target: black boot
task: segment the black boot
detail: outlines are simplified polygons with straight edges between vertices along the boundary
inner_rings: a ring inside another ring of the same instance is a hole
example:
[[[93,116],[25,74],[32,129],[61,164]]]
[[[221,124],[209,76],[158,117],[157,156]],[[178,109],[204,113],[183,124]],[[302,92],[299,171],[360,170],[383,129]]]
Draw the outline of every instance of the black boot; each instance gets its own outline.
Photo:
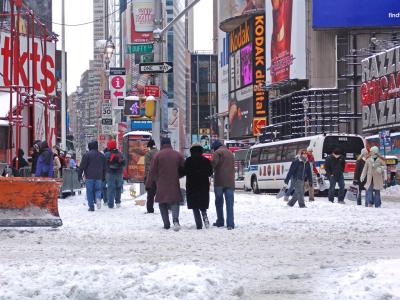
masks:
[[[207,214],[206,210],[202,211],[201,212],[205,228],[207,229],[211,226],[210,225]]]

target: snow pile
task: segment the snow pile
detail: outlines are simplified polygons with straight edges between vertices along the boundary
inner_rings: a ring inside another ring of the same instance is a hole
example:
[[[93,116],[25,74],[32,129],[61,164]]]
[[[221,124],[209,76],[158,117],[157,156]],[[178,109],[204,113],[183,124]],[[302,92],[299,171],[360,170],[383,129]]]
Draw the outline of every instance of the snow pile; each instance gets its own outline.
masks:
[[[38,266],[26,265],[23,270],[16,271],[13,266],[4,267],[0,272],[0,285],[3,291],[0,299],[110,299],[202,299],[218,299],[222,276],[212,269],[208,268],[203,268],[193,264],[160,263],[162,264],[136,264],[122,266],[118,265],[104,265],[100,266],[92,265],[58,265]]]
[[[22,219],[29,218],[42,219],[46,219],[59,218],[50,214],[48,210],[44,208],[37,207],[31,206],[33,207],[27,207],[23,209],[12,209],[14,208],[5,209],[1,208],[0,211],[0,219]]]
[[[389,187],[381,192],[382,197],[389,198],[392,200],[399,200],[400,202],[400,185],[397,185]]]
[[[379,260],[360,267],[351,272],[338,282],[342,282],[339,286],[339,291],[335,298],[336,299],[361,299],[365,300],[386,299],[400,299],[400,284],[399,280],[400,276],[400,259],[395,260]]]

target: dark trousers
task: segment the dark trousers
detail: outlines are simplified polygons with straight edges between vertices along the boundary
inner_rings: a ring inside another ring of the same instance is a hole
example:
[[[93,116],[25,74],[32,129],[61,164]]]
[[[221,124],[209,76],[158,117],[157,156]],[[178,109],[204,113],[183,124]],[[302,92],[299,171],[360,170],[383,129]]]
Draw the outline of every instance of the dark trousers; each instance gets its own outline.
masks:
[[[152,188],[147,189],[147,200],[146,205],[148,214],[149,213],[154,213],[154,200],[156,193],[156,186],[154,182],[151,187]]]
[[[170,208],[172,212],[173,223],[179,223],[179,209],[180,205],[179,202],[174,202],[176,203],[159,203],[159,207],[162,219],[164,224],[164,228],[169,229],[170,227],[169,213],[168,210]]]
[[[102,183],[102,196],[104,204],[107,204],[108,200],[107,202],[107,184],[106,180],[103,180]]]
[[[205,209],[193,209],[193,213],[197,229],[202,229],[203,221],[202,219],[207,218],[207,210]]]
[[[334,198],[335,192],[336,183],[338,183],[339,187],[338,200],[340,202],[344,201],[345,193],[345,185],[343,173],[338,175],[334,175],[330,176],[329,181],[330,179],[330,186],[328,194],[328,198],[330,202],[334,202]]]

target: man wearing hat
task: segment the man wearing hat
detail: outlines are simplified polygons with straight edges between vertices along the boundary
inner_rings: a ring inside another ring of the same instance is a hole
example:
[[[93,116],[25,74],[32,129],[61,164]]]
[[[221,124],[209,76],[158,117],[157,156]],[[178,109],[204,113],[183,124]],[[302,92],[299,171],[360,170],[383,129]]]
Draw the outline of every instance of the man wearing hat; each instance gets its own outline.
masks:
[[[223,210],[224,198],[225,197],[227,216],[227,220],[226,224],[229,231],[235,228],[234,219],[234,209],[233,211],[234,201],[235,177],[234,158],[233,153],[226,148],[218,139],[212,143],[212,148],[214,151],[211,162],[214,170],[214,183],[215,203],[217,215],[217,220],[213,225],[217,227],[223,227],[225,224]]]
[[[327,177],[330,182],[330,186],[328,194],[328,198],[330,202],[334,203],[335,190],[336,184],[337,182],[339,186],[338,199],[338,203],[344,204],[345,190],[344,172],[345,166],[345,159],[341,152],[339,148],[333,150],[331,155],[326,158],[325,165],[325,169]]]
[[[146,180],[149,174],[150,170],[151,162],[154,156],[158,151],[155,145],[155,144],[154,140],[150,140],[147,144],[147,147],[149,151],[145,154],[145,177],[144,181],[146,182]],[[147,200],[146,205],[147,209],[147,213],[154,213],[154,199],[156,192],[156,187],[155,182],[152,182],[150,187],[147,191]]]
[[[179,216],[179,208],[182,197],[179,180],[183,172],[184,164],[184,158],[180,153],[172,149],[170,138],[161,138],[161,150],[155,154],[151,162],[149,174],[146,180],[146,189],[150,189],[153,182],[155,182],[157,190],[155,198],[155,202],[159,203],[159,207],[165,230],[170,228],[170,222],[168,209],[170,208],[172,212],[174,231],[180,231]]]

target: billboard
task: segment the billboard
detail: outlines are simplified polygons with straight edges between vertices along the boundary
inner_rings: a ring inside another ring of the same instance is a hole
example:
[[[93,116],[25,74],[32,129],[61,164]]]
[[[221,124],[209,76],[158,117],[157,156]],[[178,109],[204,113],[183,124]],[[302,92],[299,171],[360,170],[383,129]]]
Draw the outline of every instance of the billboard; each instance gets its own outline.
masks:
[[[265,90],[259,86],[264,87],[266,75],[265,52],[265,17],[263,13],[261,15],[256,15],[246,21],[233,31],[229,33],[229,57],[228,62],[229,68],[228,73],[230,77],[229,84],[229,106],[228,110],[229,136],[233,138],[241,138],[259,135],[260,130],[253,125],[263,124],[264,127],[267,123],[267,99]]]
[[[370,0],[337,0],[333,1],[321,0],[313,0],[313,27],[316,29],[339,28],[375,27],[388,26],[395,26],[400,27],[400,8],[398,0],[386,0],[382,1]]]
[[[265,0],[224,0],[219,2],[219,22],[222,22],[230,18],[237,17],[255,10],[261,10],[265,8]]]
[[[306,9],[305,0],[274,0],[272,1],[266,1],[265,16],[268,21],[265,27],[266,35],[266,63],[267,69],[266,80],[267,84],[271,84],[291,79],[306,79]]]
[[[131,33],[131,43],[147,43],[153,40],[154,20],[155,16],[155,5],[154,0],[137,0],[133,2],[132,10]]]
[[[47,42],[46,45],[46,55],[44,52],[44,48],[43,41],[38,38],[34,38],[34,47],[30,45],[30,54],[28,58],[27,38],[24,36],[20,36],[19,43],[19,52],[16,51],[17,47],[12,47],[10,34],[5,32],[0,32],[0,72],[3,76],[0,76],[0,86],[8,87],[12,85],[33,86],[35,91],[42,94],[55,95],[56,91],[55,62],[55,43]],[[15,65],[11,63],[13,56],[18,58],[20,63]],[[11,65],[13,68],[14,81],[11,80]]]
[[[228,51],[229,43],[228,34],[219,30],[218,35],[218,47],[219,51],[218,64],[218,106],[219,112],[224,112],[228,111],[229,93],[229,80],[228,57],[229,59]]]
[[[362,115],[362,127],[364,132],[375,132],[382,129],[400,128],[400,47],[396,47],[367,58],[361,61],[362,73],[361,97]]]

